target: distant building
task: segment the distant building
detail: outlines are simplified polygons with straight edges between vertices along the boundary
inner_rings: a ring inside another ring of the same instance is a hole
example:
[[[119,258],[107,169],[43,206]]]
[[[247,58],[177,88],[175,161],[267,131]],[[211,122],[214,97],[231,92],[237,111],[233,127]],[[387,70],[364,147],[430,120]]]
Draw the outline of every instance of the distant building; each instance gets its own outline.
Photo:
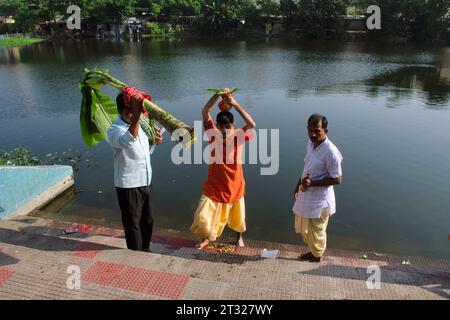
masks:
[[[360,15],[362,16],[345,16],[344,19],[344,25],[346,30],[351,31],[367,31],[366,23],[366,19],[367,19],[365,15]]]
[[[15,22],[12,16],[7,16],[4,12],[0,11],[0,24],[11,24],[15,23]]]
[[[15,22],[15,21],[12,16],[4,16],[0,14],[0,24],[14,24]]]
[[[360,15],[358,16],[342,16],[341,18],[343,22],[345,33],[345,39],[349,41],[365,40],[368,33],[368,30],[366,25],[367,17],[364,15]]]

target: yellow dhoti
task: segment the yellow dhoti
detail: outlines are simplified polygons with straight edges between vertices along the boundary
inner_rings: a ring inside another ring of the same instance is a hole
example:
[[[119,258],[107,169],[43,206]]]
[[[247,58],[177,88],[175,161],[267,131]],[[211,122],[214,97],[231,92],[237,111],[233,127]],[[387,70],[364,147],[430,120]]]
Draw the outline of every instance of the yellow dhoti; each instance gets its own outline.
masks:
[[[190,229],[192,233],[203,239],[207,239],[210,241],[215,241],[222,233],[225,226],[226,225],[234,231],[241,233],[246,231],[245,214],[245,206],[244,197],[232,203],[221,203],[213,200],[204,195],[202,195],[195,213],[193,223]]]
[[[320,257],[323,255],[326,248],[327,239],[326,230],[329,221],[330,211],[328,207],[322,209],[321,216],[318,218],[305,218],[300,215],[295,214],[295,229],[296,233],[301,234],[303,240],[307,245],[311,253],[316,257]]]

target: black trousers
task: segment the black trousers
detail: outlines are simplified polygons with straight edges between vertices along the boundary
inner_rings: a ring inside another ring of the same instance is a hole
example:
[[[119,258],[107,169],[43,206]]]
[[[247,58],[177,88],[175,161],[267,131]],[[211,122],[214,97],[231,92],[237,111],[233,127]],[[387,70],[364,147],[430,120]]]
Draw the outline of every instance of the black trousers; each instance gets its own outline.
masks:
[[[128,249],[139,251],[144,251],[149,252],[153,229],[153,202],[152,187],[151,186],[132,188],[120,188],[116,187],[116,190],[121,211],[123,225]]]

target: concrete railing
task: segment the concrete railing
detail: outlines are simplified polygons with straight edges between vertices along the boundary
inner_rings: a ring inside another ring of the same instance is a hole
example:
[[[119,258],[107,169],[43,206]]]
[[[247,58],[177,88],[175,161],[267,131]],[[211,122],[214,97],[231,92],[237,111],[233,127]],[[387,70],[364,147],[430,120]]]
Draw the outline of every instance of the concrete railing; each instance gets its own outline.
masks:
[[[20,215],[27,215],[32,211],[41,207],[49,202],[61,193],[74,184],[73,170],[71,166],[59,166],[53,165],[51,166],[0,166],[0,219]]]

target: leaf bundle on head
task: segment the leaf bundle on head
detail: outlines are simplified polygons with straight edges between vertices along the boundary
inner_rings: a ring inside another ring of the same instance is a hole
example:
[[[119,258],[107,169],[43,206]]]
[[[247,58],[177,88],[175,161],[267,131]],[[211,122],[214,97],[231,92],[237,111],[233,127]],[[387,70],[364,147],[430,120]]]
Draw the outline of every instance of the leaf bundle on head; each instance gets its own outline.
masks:
[[[122,91],[126,84],[112,77],[107,69],[102,69],[96,68],[93,70],[85,69],[85,74],[79,85],[82,95],[82,101],[80,115],[80,127],[83,140],[88,147],[92,147],[96,145],[104,139],[107,139],[107,132],[109,127],[119,116],[116,104],[112,99],[100,90],[102,86],[110,85],[117,90]],[[179,141],[182,141],[185,146],[189,146],[196,141],[194,129],[150,101],[145,99],[143,104],[150,116],[141,116],[140,121],[140,126],[153,144],[155,143],[157,126],[156,122],[160,123],[163,127],[171,133],[180,130]]]
[[[223,90],[225,89],[213,89],[215,88],[205,89],[210,93],[211,93],[219,95],[226,95],[236,93],[240,91],[240,88],[234,87],[236,88],[233,88],[229,91],[227,92]]]

